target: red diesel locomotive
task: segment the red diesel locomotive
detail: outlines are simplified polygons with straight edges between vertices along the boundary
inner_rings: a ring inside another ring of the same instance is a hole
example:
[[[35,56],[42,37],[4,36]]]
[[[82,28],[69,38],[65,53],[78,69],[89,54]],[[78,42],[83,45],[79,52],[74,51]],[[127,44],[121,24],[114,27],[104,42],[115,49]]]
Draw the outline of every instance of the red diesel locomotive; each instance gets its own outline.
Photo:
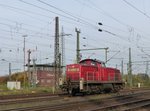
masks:
[[[61,83],[61,88],[63,91],[67,91],[69,94],[74,95],[77,93],[98,93],[114,91],[118,91],[123,88],[124,84],[122,80],[121,75],[119,70],[114,68],[110,68],[106,67],[104,62],[99,61],[95,59],[85,59],[79,62],[81,63],[78,64],[71,64],[66,66],[66,79],[64,83],[62,85]]]

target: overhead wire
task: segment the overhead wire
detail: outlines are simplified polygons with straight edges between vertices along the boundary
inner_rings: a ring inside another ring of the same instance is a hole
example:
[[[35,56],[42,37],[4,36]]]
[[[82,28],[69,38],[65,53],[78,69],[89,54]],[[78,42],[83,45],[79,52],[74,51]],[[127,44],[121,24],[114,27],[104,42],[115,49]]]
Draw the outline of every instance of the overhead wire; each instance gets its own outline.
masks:
[[[44,4],[54,8],[66,14],[76,18],[76,17],[58,8],[54,6],[40,0],[36,0]],[[25,3],[39,8],[47,11],[54,12],[49,10],[38,6],[24,1],[22,0],[18,0]],[[106,30],[104,30],[105,32],[117,37],[121,38],[122,39],[119,35],[118,37],[118,35]],[[56,14],[56,13],[55,12],[55,14]],[[57,14],[58,14],[58,13],[57,12]],[[64,16],[64,15],[63,14],[63,16]],[[124,40],[124,39],[123,38],[123,40]]]
[[[98,9],[97,10],[100,14],[99,10],[101,10],[105,13],[103,14],[111,18],[117,22],[121,24],[126,27],[133,27],[133,26],[126,24],[114,17],[110,14],[101,8],[99,7],[97,7],[97,5],[93,3],[94,2],[90,0],[86,1],[90,3],[90,5],[94,5],[92,6],[96,8],[94,9]],[[111,34],[113,35],[112,32]],[[108,27],[110,27],[109,25]],[[80,1],[80,2],[81,2],[82,1]],[[105,25],[104,24],[104,26],[105,26]],[[106,24],[106,26],[107,26],[107,25]],[[135,27],[135,29],[136,29],[136,28]],[[139,31],[138,30],[138,32],[139,32]],[[79,0],[78,0],[78,1],[79,1]]]
[[[122,25],[127,27],[128,25],[120,21],[109,14],[105,11],[101,9],[104,13],[107,13],[103,15],[105,15],[111,18],[117,22],[121,24],[122,24]],[[107,30],[103,29],[101,30],[109,34],[119,38],[126,41],[127,43],[128,41],[123,38],[121,38],[123,37],[119,35]],[[92,6],[94,6],[96,10],[100,13],[99,10],[101,8],[97,8],[97,6],[92,2],[88,0],[87,3],[88,1],[91,5],[92,3]],[[89,4],[88,6],[86,3],[87,8],[88,7],[90,6],[92,8]],[[83,4],[81,1],[77,0],[79,2]]]
[[[48,18],[52,18],[54,17],[47,16],[47,15],[36,12],[34,12],[30,10],[26,10],[21,8],[16,8],[18,7],[11,6],[4,4],[0,4],[1,7],[7,7],[8,8],[17,10],[29,13],[40,16]]]
[[[75,21],[79,23],[81,23],[85,25],[88,25],[89,27],[89,25],[94,28],[98,28],[96,27],[94,27],[96,26],[92,24],[84,20],[83,20],[80,18],[73,16],[72,14],[71,18],[69,13],[68,15],[70,16],[66,16],[64,15],[50,10],[39,6],[33,4],[22,0],[19,0],[19,1],[24,3],[38,8],[45,11],[58,15],[73,21]],[[45,2],[44,1],[44,3],[45,3]],[[48,5],[48,4],[47,3],[47,5]],[[60,10],[59,9],[59,11],[60,11]]]
[[[36,33],[41,34],[47,36],[52,37],[52,36],[46,33],[44,33],[30,29],[21,27],[21,30],[30,31],[33,33],[33,32]],[[10,27],[11,28],[15,28],[15,26],[4,23],[0,23],[1,25],[5,25]],[[54,39],[54,36],[53,37]]]
[[[14,23],[20,25],[24,25],[29,27],[42,29],[44,27],[41,27],[29,24],[16,21],[11,19],[0,17],[0,19],[11,22],[12,23]],[[53,19],[49,24],[53,23],[51,22],[55,20]]]
[[[87,0],[87,2],[91,3],[88,5],[89,4],[84,4],[87,6],[91,8],[94,8],[98,11],[96,12],[100,12],[99,13],[104,15],[107,16],[120,24],[124,26],[129,26],[126,24],[114,17],[110,14],[104,10],[102,8],[98,7],[97,6],[94,2],[93,4],[93,1]],[[77,0],[78,2],[83,3],[81,1]],[[105,13],[101,13],[100,10],[103,12]],[[94,7],[92,7],[92,6],[93,6]]]
[[[54,37],[54,36],[53,35],[53,37]]]
[[[46,5],[48,5],[54,8],[58,9],[59,8],[55,7],[49,4]],[[113,35],[115,35],[113,33],[106,31],[104,31]],[[42,0],[37,0],[39,1],[46,4],[46,3],[41,1]],[[62,10],[59,9],[61,12]],[[22,1],[23,0],[21,0],[21,1]],[[65,11],[63,11],[63,12],[64,12]],[[68,14],[68,13],[67,12],[67,14]]]
[[[43,14],[42,15],[40,13],[34,13],[33,11],[24,10],[24,9],[16,8],[16,7],[8,6],[8,5],[0,4],[0,6],[7,7],[9,8],[15,9],[20,11],[22,11],[27,13],[35,14],[35,15],[40,15],[43,16]],[[65,23],[68,23],[68,21],[61,19],[61,21],[64,21]],[[12,21],[12,22],[19,23],[16,21],[9,20],[9,21]],[[50,18],[49,16],[46,16],[46,18]],[[25,24],[26,25],[30,26],[29,24]],[[79,22],[75,20],[75,22]],[[20,23],[20,24],[24,24],[24,23]],[[72,22],[70,24],[72,24]],[[37,26],[36,27],[37,28]],[[44,16],[45,17],[45,16]],[[52,18],[52,17],[51,17]],[[8,20],[8,19],[7,19]],[[53,19],[54,20],[54,19]],[[75,24],[75,23],[74,23]],[[76,23],[77,24],[77,23]]]
[[[10,11],[21,14],[21,15],[25,15],[30,17],[31,19],[38,20],[36,21],[43,23],[48,21],[44,21],[44,19],[38,18],[36,17],[23,12],[20,12],[20,10],[16,10],[14,11],[13,9],[11,10]]]
[[[95,7],[100,14],[99,9],[103,11],[105,13],[103,14],[111,18],[117,22],[127,27],[134,27],[129,25],[128,25],[115,18],[108,13],[102,9],[99,8],[101,7],[97,7],[94,3],[89,0],[87,1],[91,3],[89,4],[91,5],[92,4],[94,7],[95,5]],[[121,37],[111,32],[107,31],[104,31],[114,36],[119,37]],[[78,2],[82,3],[82,2],[78,0]],[[89,5],[86,4],[88,6],[89,7]],[[90,7],[91,9],[92,7],[91,6]],[[84,4],[84,5],[85,5],[85,4]]]
[[[51,40],[48,38],[42,37],[38,35],[34,34],[28,34],[28,36],[36,37],[48,40]],[[2,31],[6,32],[10,32],[11,34],[11,31],[4,29],[0,29]],[[16,33],[21,35],[21,36],[25,34],[21,32],[18,32]],[[49,36],[50,38],[54,38],[54,36]]]
[[[107,32],[110,34],[114,36],[116,36],[116,34],[109,32],[111,33]]]
[[[136,7],[129,2],[125,0],[123,0],[125,3],[140,13],[149,19],[150,19],[150,16],[148,15],[147,14]]]
[[[87,24],[95,28],[98,28],[96,26],[85,20],[83,20],[80,16],[80,18],[73,15],[68,12],[58,8],[52,5],[41,0],[36,0],[44,4],[57,10],[64,13],[65,14],[66,14],[72,17],[77,19],[79,23],[81,20],[82,22]]]
[[[24,3],[35,7],[45,11],[50,12],[54,14],[59,15],[63,17],[67,18],[74,21],[78,21],[76,19],[69,17],[63,15],[50,10],[39,6],[33,4],[22,0],[19,0],[19,1]]]
[[[37,45],[45,47],[49,47],[49,44],[38,42],[35,43],[35,39],[32,43],[31,39],[30,41],[26,41],[27,44],[30,44]],[[23,40],[15,38],[12,39],[5,36],[0,35],[0,39],[3,39],[13,41],[17,41],[20,42],[18,43],[23,42]],[[8,46],[9,44],[4,43]],[[2,41],[2,43],[3,43],[3,42]],[[23,48],[23,47],[22,46],[22,48]]]

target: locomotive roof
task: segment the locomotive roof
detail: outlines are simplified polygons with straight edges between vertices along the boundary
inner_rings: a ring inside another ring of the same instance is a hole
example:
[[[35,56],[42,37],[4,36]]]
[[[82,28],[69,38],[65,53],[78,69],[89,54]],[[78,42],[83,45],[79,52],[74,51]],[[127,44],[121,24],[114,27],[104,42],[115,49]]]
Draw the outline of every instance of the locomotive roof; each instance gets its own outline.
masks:
[[[83,59],[85,60],[81,60],[80,63],[84,62],[85,61],[93,61],[98,63],[101,64],[103,63],[104,65],[105,62],[95,59]]]

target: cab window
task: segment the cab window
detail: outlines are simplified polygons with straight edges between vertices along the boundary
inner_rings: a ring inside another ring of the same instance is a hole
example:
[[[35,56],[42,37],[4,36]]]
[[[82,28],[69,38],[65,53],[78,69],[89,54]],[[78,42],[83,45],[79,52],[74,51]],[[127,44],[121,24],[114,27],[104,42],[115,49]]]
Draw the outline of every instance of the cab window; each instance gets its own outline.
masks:
[[[93,66],[97,66],[96,62],[95,61],[91,61],[91,65]]]
[[[107,67],[105,65],[105,63],[101,63],[102,68],[103,67]]]

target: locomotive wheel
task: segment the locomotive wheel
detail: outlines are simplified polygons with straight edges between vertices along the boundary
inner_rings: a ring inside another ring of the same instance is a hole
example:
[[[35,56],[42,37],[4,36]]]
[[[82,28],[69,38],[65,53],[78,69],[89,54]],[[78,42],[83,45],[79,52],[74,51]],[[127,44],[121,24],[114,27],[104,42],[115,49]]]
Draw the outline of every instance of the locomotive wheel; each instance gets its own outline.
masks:
[[[74,89],[72,89],[72,96],[75,96],[76,94],[76,90]]]
[[[68,89],[68,94],[71,95],[72,91],[72,89]]]
[[[113,85],[113,92],[115,92],[115,93],[119,91],[119,86],[117,85]]]
[[[72,96],[75,96],[76,94],[76,90],[74,89],[68,89],[68,94]]]

